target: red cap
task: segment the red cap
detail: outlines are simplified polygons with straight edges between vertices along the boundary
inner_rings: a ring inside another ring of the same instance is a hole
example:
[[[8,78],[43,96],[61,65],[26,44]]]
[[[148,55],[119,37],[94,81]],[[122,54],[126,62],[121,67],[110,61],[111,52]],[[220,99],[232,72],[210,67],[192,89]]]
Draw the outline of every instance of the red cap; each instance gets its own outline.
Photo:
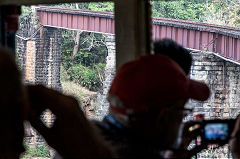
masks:
[[[156,108],[161,107],[172,101],[180,99],[186,99],[190,98],[202,101],[207,100],[210,94],[210,91],[207,85],[203,83],[189,79],[179,65],[172,60],[168,57],[164,55],[150,55],[144,56],[136,60],[127,63],[122,66],[118,70],[110,88],[109,93],[108,99],[110,103],[110,109],[114,112],[124,114],[139,112],[146,112],[150,110],[156,110]]]

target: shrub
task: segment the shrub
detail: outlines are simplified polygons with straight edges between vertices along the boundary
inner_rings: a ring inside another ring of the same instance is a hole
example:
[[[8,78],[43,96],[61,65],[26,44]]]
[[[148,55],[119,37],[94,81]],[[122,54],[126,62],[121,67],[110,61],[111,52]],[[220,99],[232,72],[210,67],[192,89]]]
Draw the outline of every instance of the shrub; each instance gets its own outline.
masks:
[[[66,81],[73,81],[80,85],[89,89],[92,91],[96,91],[102,87],[103,78],[104,74],[105,62],[107,54],[107,49],[105,45],[105,36],[101,34],[94,33],[82,32],[80,38],[78,52],[73,55],[74,40],[76,35],[74,31],[63,31],[62,34],[63,41],[61,47],[62,51],[61,55],[62,57],[61,80]]]
[[[30,148],[28,144],[29,143],[25,143],[25,148],[26,150],[21,159],[29,159],[33,157],[50,157],[50,152],[48,146],[45,144],[40,145],[35,148]]]
[[[70,80],[74,81],[80,84],[84,87],[86,87],[91,90],[94,91],[96,91],[102,84],[100,78],[98,76],[97,72],[89,67],[87,67],[80,65],[74,65],[68,69],[68,75],[70,75]]]

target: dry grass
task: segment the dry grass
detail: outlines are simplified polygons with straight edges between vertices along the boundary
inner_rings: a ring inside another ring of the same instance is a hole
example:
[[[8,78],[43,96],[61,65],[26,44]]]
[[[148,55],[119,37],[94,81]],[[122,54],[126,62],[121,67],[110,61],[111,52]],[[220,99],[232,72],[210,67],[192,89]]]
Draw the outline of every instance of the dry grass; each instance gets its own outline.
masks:
[[[83,98],[92,94],[96,93],[97,92],[92,92],[87,89],[83,87],[78,84],[75,83],[71,81],[62,81],[61,84],[62,82],[63,93],[67,95],[70,95],[76,97],[79,101],[83,100]]]

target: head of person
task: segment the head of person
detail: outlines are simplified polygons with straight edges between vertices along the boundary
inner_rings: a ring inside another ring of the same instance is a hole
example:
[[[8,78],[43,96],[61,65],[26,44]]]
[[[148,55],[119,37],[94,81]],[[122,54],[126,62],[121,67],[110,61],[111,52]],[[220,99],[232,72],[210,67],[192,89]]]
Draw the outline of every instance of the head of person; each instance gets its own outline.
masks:
[[[12,159],[19,158],[20,153],[24,151],[23,144],[23,137],[24,133],[23,122],[23,101],[24,97],[23,86],[21,82],[21,78],[20,73],[17,68],[14,57],[12,52],[4,48],[0,48],[0,72],[1,76],[0,81],[0,108],[1,112],[0,119],[1,126],[0,137],[1,144],[0,145],[0,158],[8,159],[10,158]]]
[[[165,55],[169,57],[177,63],[184,71],[187,75],[190,73],[192,62],[192,57],[190,53],[191,52],[184,48],[183,47],[172,40],[170,39],[164,38],[166,39],[159,40],[154,42],[154,54],[160,54]]]
[[[153,144],[157,145],[160,147],[172,147],[176,142],[179,128],[182,122],[184,110],[184,106],[187,100],[190,98],[201,101],[208,99],[210,91],[207,85],[198,81],[190,80],[178,64],[167,56],[159,54],[157,55],[148,55],[127,63],[122,66],[118,69],[109,91],[108,98],[110,105],[109,111],[117,120],[127,127],[138,131],[136,135],[149,140]]]

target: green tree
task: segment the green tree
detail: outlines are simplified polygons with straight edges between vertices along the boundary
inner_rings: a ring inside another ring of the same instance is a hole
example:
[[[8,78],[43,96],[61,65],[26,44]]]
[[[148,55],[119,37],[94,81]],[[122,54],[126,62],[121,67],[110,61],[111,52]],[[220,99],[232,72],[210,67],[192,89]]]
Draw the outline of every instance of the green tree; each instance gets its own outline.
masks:
[[[210,3],[208,3],[206,7],[207,11],[207,15],[205,17],[205,21],[208,23],[212,23],[216,24],[225,25],[231,26],[238,27],[240,26],[240,1],[238,0],[215,0],[214,2]]]
[[[74,36],[76,31],[62,30],[63,43],[62,44],[62,69],[66,70],[67,74],[67,78],[63,78],[65,79],[73,81],[83,86],[88,88],[88,89],[96,91],[102,86],[104,69],[105,67],[105,61],[107,54],[107,49],[105,45],[105,37],[103,34],[84,32],[81,33],[81,37],[79,41],[80,45],[76,54],[73,56]]]
[[[114,8],[114,3],[112,2],[96,2],[98,3],[94,2],[90,2],[92,3],[89,3],[88,9],[91,10],[98,11],[102,11],[113,12]]]
[[[224,25],[233,26],[237,27],[240,26],[240,1],[238,0],[180,0],[176,1],[152,1],[153,15],[155,17],[171,18],[176,19],[186,20],[216,24]]]
[[[196,21],[203,21],[203,18],[205,14],[205,9],[204,4],[205,6],[205,0],[180,0],[178,1],[152,1],[153,15],[154,17],[158,17],[169,18],[185,20]]]
[[[86,9],[96,11],[100,11],[113,12],[114,8],[114,3],[112,2],[92,2],[88,3],[66,3],[54,5],[48,5],[51,6],[65,8],[82,9]]]

